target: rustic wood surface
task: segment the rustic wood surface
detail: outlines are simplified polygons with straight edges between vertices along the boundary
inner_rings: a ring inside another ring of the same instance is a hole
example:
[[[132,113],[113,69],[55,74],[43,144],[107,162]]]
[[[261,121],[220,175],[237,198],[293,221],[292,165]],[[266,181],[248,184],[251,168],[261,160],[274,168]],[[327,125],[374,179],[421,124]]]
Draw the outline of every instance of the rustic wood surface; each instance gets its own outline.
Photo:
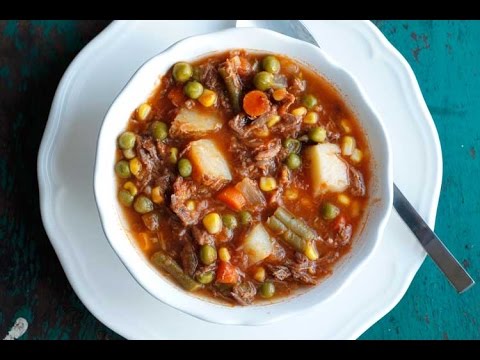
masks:
[[[6,337],[18,318],[27,319],[28,329],[19,339],[117,339],[122,338],[104,326],[89,313],[72,290],[46,235],[40,218],[36,169],[37,152],[55,90],[65,69],[81,48],[105,27],[110,21],[0,21],[0,294],[0,338]],[[479,79],[480,49],[480,21],[390,21],[378,20],[374,22],[412,66],[439,132],[444,158],[444,178],[437,218],[436,231],[478,282],[480,278],[480,240],[476,232],[480,218],[479,160],[476,156],[480,145],[480,83]],[[416,276],[406,295],[396,307],[363,335],[361,339],[480,339],[480,285],[463,295],[458,296],[428,258]]]

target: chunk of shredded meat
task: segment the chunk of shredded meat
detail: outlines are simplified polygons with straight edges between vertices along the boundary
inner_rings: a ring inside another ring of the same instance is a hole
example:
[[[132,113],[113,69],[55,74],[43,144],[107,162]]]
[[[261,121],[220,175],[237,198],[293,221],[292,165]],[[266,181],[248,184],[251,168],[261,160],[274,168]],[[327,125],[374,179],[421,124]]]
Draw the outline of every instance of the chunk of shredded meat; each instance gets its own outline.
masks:
[[[302,116],[295,116],[289,113],[282,115],[282,120],[280,121],[272,127],[272,133],[282,136],[284,138],[290,137],[293,138],[297,137],[301,127],[302,121]]]
[[[195,198],[198,193],[198,186],[191,180],[186,180],[182,177],[179,176],[173,184],[173,193],[171,197],[171,209],[181,220],[185,226],[197,224],[200,219],[205,215],[208,210],[208,200],[202,200],[196,201],[196,205],[193,210],[187,209],[186,202]]]
[[[190,276],[193,276],[197,268],[198,264],[198,260],[195,249],[191,242],[187,241],[184,245],[180,254],[182,265],[184,272]]]
[[[366,188],[364,179],[362,173],[358,170],[352,166],[349,166],[350,187],[350,191],[352,195],[357,196],[365,196],[366,192]]]
[[[239,304],[244,306],[247,305],[251,304],[254,299],[257,292],[255,285],[251,282],[250,281],[246,281],[246,282],[241,283],[234,286],[231,295]]]

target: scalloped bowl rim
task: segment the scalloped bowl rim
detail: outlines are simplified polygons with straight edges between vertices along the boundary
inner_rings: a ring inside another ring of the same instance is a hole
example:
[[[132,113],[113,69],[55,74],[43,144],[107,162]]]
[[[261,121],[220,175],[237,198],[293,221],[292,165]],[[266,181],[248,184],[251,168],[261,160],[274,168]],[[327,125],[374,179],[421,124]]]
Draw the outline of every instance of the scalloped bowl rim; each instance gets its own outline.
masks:
[[[259,28],[232,28],[206,34],[193,36],[180,40],[147,61],[138,69],[112,103],[104,118],[98,137],[94,173],[94,194],[103,230],[112,248],[136,281],[152,295],[166,304],[193,316],[213,323],[233,325],[259,325],[268,324],[321,305],[346,286],[374,252],[381,239],[392,208],[393,192],[393,170],[390,144],[383,124],[354,78],[339,66],[321,49],[310,44],[273,31]],[[117,136],[124,129],[127,120],[136,107],[145,101],[159,83],[159,79],[171,65],[179,61],[196,59],[209,53],[241,48],[255,51],[284,54],[310,67],[336,86],[350,107],[358,117],[367,136],[375,166],[372,176],[371,195],[381,200],[370,203],[363,229],[357,234],[351,250],[334,268],[333,273],[319,284],[306,291],[274,303],[232,307],[189,294],[173,284],[171,280],[159,274],[127,235],[128,231],[116,199],[116,181],[113,169]]]

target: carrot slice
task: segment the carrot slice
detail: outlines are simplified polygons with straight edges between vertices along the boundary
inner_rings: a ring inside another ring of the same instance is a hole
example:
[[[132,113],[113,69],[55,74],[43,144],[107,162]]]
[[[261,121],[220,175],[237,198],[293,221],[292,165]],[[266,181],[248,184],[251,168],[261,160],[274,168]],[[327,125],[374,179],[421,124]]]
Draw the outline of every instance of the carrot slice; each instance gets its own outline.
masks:
[[[243,100],[243,107],[246,113],[251,116],[256,117],[261,115],[265,113],[270,110],[270,103],[266,94],[259,90],[253,90],[246,94]]]
[[[235,266],[227,262],[221,261],[220,260],[219,265],[217,271],[216,281],[219,283],[226,284],[235,284],[238,280],[238,274]]]
[[[240,210],[246,205],[246,200],[242,193],[240,191],[233,187],[228,187],[218,194],[217,199],[223,202],[229,207],[233,210],[239,211]]]

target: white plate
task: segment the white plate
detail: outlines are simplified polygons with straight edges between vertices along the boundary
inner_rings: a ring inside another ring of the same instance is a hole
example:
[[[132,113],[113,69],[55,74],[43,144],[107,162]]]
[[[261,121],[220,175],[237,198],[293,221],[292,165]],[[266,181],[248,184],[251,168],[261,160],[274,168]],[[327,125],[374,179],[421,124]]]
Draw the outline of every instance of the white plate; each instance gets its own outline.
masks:
[[[57,90],[39,152],[38,170],[42,218],[47,232],[73,288],[86,307],[103,323],[126,338],[169,339],[239,339],[248,338],[349,339],[356,338],[397,304],[407,289],[425,256],[421,246],[395,213],[390,218],[383,240],[368,262],[347,286],[313,312],[261,327],[215,325],[192,317],[161,303],[140,287],[118,259],[103,234],[93,196],[93,171],[96,141],[101,122],[111,102],[133,73],[144,61],[185,36],[219,30],[233,25],[234,21],[118,21],[113,23],[84,48],[67,70]],[[393,149],[395,181],[430,225],[434,225],[442,177],[442,162],[438,135],[411,68],[374,25],[365,21],[305,21],[323,49],[359,81],[387,128]]]

